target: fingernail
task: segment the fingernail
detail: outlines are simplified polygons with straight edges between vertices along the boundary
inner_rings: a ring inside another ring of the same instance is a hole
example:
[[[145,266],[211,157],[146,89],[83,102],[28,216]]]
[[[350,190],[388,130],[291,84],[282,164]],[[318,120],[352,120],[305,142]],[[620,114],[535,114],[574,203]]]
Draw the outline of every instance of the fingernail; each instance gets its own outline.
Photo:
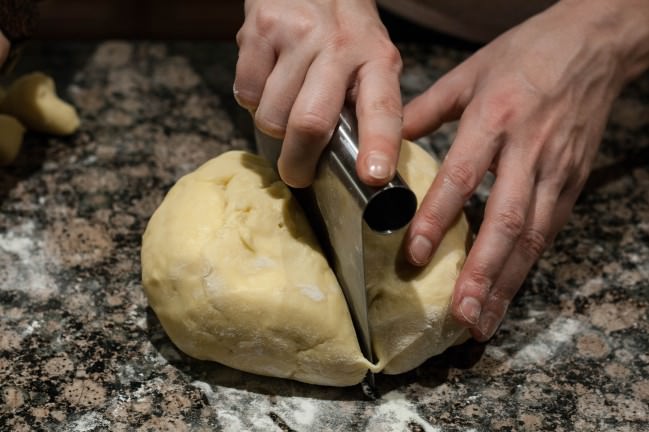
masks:
[[[466,297],[460,302],[459,310],[462,316],[466,321],[472,325],[476,325],[477,324],[481,314],[481,304],[476,298],[472,297]]]
[[[384,180],[389,179],[391,175],[390,161],[386,154],[379,152],[371,152],[366,159],[366,164],[369,175],[373,178],[379,180]]]
[[[421,265],[425,264],[429,261],[432,250],[432,245],[431,241],[427,238],[421,235],[416,235],[412,241],[410,247],[410,252],[412,260],[417,264]]]
[[[485,312],[480,318],[480,322],[478,327],[485,339],[489,339],[492,337],[496,330],[500,321],[498,316],[491,312]]]

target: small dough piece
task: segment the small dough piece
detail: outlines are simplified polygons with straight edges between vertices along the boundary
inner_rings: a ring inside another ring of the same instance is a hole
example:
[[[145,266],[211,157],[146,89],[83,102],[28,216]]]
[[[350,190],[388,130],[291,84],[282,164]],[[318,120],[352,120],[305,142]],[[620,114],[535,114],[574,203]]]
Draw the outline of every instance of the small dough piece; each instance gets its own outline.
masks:
[[[0,113],[12,115],[21,121],[29,130],[54,135],[68,135],[73,133],[79,128],[80,120],[74,107],[57,97],[54,80],[41,72],[35,72],[23,76],[14,81],[7,90],[5,96],[0,102]]]
[[[25,129],[21,123],[11,116],[0,114],[0,166],[9,164],[13,162],[17,156],[22,145]]]
[[[468,226],[462,215],[442,242],[430,265],[423,269],[416,269],[404,262],[400,252],[403,232],[370,240],[367,248],[369,317],[377,363],[373,366],[362,356],[342,292],[301,209],[267,162],[257,156],[241,152],[228,152],[206,163],[196,171],[182,178],[169,192],[150,220],[143,238],[142,259],[143,287],[151,305],[171,339],[181,350],[196,358],[213,360],[244,371],[318,384],[341,386],[358,384],[369,369],[375,372],[400,373],[414,368],[458,341],[466,339],[468,333],[451,319],[449,306],[454,284],[465,258]],[[415,144],[404,141],[398,169],[421,201],[439,167],[434,159]]]

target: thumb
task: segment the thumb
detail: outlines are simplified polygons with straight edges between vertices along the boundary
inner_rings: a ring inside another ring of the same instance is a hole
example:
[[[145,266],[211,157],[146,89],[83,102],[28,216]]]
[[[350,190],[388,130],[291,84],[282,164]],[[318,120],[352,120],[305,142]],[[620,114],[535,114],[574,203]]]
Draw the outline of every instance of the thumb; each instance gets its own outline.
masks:
[[[443,124],[460,118],[473,92],[473,81],[458,67],[447,74],[434,83],[430,88],[404,106],[403,117],[403,137],[412,140],[419,138],[436,130]]]

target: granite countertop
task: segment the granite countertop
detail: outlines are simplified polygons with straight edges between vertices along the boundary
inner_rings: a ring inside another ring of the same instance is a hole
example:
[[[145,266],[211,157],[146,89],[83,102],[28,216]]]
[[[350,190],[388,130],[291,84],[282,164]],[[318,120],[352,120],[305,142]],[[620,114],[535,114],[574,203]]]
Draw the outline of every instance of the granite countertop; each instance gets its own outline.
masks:
[[[226,149],[252,149],[250,121],[230,96],[237,51],[232,44],[118,42],[99,43],[55,43],[30,46],[20,72],[40,69],[54,75],[64,97],[78,106],[83,126],[77,135],[63,139],[31,134],[15,166],[0,169],[0,430],[94,430],[419,431],[541,430],[562,431],[649,431],[649,74],[631,84],[616,102],[596,167],[571,221],[531,273],[500,330],[487,345],[468,343],[429,361],[415,371],[399,376],[378,376],[379,400],[365,400],[359,387],[327,388],[251,375],[186,357],[171,344],[148,305],[141,286],[139,256],[141,235],[151,214],[175,180]],[[402,44],[405,67],[402,83],[405,97],[412,97],[470,53],[458,48]],[[453,124],[420,143],[443,155],[454,133]],[[478,214],[485,196],[483,189],[468,209]]]

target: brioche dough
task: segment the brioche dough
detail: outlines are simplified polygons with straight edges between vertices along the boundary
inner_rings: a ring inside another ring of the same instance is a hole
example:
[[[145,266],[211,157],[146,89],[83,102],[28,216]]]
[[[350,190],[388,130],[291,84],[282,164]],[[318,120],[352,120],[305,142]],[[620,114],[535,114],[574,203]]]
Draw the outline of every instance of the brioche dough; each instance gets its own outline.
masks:
[[[342,292],[302,211],[287,188],[263,159],[245,152],[228,152],[212,160],[177,182],[151,218],[143,237],[142,258],[143,286],[151,306],[171,339],[182,351],[199,359],[212,360],[245,371],[323,385],[344,386],[359,383],[369,369],[375,372],[398,373],[414,368],[431,356],[440,353],[467,333],[449,317],[448,308],[454,282],[465,257],[466,221],[462,216],[447,235],[429,266],[418,271],[405,264],[398,253],[401,239],[395,235],[389,248],[369,247],[368,293],[370,322],[377,363],[372,365],[362,356]],[[421,201],[437,170],[437,164],[427,153],[412,143],[404,142],[399,167],[400,172]]]

